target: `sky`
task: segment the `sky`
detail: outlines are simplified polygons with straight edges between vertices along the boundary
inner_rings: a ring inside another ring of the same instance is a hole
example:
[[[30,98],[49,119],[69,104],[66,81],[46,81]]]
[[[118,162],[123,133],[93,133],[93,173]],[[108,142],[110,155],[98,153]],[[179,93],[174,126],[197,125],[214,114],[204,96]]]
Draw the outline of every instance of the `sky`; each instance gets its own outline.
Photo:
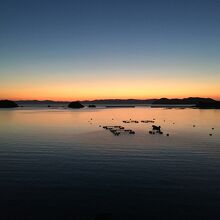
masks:
[[[71,0],[1,0],[0,5],[0,99],[25,100],[29,99],[48,100],[87,100],[111,98],[133,98],[142,99],[166,97],[171,98],[179,98],[192,96],[211,97],[220,100],[220,0]]]

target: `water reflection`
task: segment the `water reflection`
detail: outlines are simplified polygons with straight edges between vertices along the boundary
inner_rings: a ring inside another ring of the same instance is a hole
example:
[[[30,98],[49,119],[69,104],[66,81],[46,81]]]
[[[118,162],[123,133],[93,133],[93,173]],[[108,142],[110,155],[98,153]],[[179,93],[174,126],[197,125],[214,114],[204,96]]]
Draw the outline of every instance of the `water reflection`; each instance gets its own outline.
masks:
[[[113,219],[207,219],[214,215],[218,216],[218,209],[220,202],[220,111],[212,110],[180,109],[153,109],[141,107],[132,109],[86,109],[82,110],[40,109],[0,110],[0,203],[3,210],[0,215],[1,219],[66,219],[91,219],[101,213],[110,213]],[[123,124],[122,121],[130,119],[139,120],[156,119],[155,125],[161,125],[163,131],[170,133],[169,137],[162,135],[150,135],[151,124],[137,123]],[[136,131],[135,135],[125,135],[115,136],[98,125],[122,125]],[[208,136],[211,131],[213,136]]]

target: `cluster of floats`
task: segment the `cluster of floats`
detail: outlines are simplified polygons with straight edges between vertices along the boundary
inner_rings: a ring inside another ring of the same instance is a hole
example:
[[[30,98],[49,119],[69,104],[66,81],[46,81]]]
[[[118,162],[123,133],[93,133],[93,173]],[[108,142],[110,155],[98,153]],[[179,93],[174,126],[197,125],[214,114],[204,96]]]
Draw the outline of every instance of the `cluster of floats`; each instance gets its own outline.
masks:
[[[152,130],[148,132],[150,133],[148,134],[157,134],[155,133],[159,134],[163,134],[163,132],[161,130],[161,126],[158,126],[152,125]],[[167,133],[166,136],[169,136],[169,133]]]
[[[139,121],[135,120],[130,120],[132,119],[128,120],[124,120],[123,123],[139,123]],[[142,120],[141,123],[154,123],[155,122],[155,118],[154,120]]]
[[[116,125],[114,126],[103,126],[103,129],[107,130],[114,134],[116,136],[118,136],[123,133],[126,134],[136,134],[134,133],[136,132],[131,129],[125,129],[125,127]],[[161,130],[161,126],[158,126],[152,125],[152,130],[148,132],[150,133],[148,134],[163,134],[163,132]],[[166,135],[169,136],[169,134]]]
[[[108,130],[116,136],[118,136],[123,133],[126,134],[135,134],[135,131],[134,131],[130,129],[126,129],[122,126],[103,126],[104,129]]]
[[[129,134],[134,135],[135,133],[135,131],[131,129],[125,129],[125,127],[118,125],[114,125],[110,126],[103,126],[103,130],[104,129],[109,131],[116,136],[119,136],[121,134]],[[161,126],[152,125],[152,129],[149,132],[149,134],[153,135],[157,134],[161,135],[165,133],[161,130]],[[125,120],[121,122],[128,124],[126,123],[138,123],[140,122],[139,121],[130,119],[131,120]],[[151,120],[144,120],[140,121],[141,123],[155,123],[155,119]],[[166,133],[166,136],[170,136],[170,134],[168,133]],[[193,125],[194,129],[196,126],[197,125]],[[208,134],[211,136],[212,136],[212,133]],[[90,123],[92,122],[90,121],[89,121]],[[102,127],[101,124],[100,127]],[[214,128],[211,129],[214,130]],[[174,122],[173,124],[175,124]],[[165,120],[164,121],[165,123]]]
[[[135,133],[135,131],[131,129],[125,129],[125,127],[118,125],[115,125],[111,126],[103,126],[103,129],[107,130],[114,134],[115,136],[119,136],[121,134],[129,134],[134,135]],[[161,126],[152,125],[152,130],[148,132],[150,133],[148,134],[154,134],[158,133],[159,134],[163,134],[163,132],[161,130]],[[121,122],[128,124],[126,123],[138,123],[140,122],[139,121],[130,119],[131,120],[125,120]],[[144,120],[140,121],[141,123],[155,123],[155,119],[151,120]],[[169,134],[166,135],[169,136]]]

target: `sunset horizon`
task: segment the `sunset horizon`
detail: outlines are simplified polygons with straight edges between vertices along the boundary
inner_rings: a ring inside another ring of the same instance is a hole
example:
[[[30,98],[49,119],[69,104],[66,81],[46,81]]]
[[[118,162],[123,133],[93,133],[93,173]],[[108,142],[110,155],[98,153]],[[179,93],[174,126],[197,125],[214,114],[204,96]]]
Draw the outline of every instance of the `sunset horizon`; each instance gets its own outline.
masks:
[[[21,101],[45,101],[62,102],[81,101],[81,102],[85,101],[89,101],[106,100],[146,100],[163,99],[163,98],[170,99],[176,99],[195,98],[205,98],[203,99],[209,98],[213,99],[217,101],[220,101],[220,98],[216,97],[206,96],[178,96],[180,97],[175,96],[169,97],[170,96],[147,97],[115,97],[109,96],[109,97],[91,98],[71,98],[67,99],[63,98],[64,99],[48,98],[16,98],[18,99],[11,97],[6,98],[4,97],[0,98],[0,100],[4,100]]]
[[[16,100],[21,99],[45,99],[58,100],[116,98],[156,98],[165,97],[169,98],[194,96],[201,97],[209,97],[219,100],[220,96],[219,90],[220,80],[220,47],[219,40],[220,36],[218,3],[214,1],[209,3],[205,0],[190,2],[178,1],[178,2],[158,0],[159,4],[153,1],[140,1],[136,3],[132,0],[127,1],[121,0],[116,2],[102,1],[96,1],[92,3],[86,0],[81,4],[79,0],[73,1],[67,0],[64,4],[57,0],[52,3],[48,0],[42,5],[39,1],[3,2],[0,17],[1,22],[0,63],[0,99],[4,98]]]
[[[220,0],[0,0],[0,7],[0,209],[0,220],[183,220],[220,220],[220,54]]]

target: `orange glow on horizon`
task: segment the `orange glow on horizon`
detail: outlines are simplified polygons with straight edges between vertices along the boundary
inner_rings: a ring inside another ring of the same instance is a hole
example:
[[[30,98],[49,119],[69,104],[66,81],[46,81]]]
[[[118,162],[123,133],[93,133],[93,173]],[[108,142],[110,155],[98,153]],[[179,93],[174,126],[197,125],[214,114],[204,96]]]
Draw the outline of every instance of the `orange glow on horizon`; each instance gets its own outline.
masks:
[[[47,84],[23,86],[24,85],[12,85],[5,87],[0,88],[0,99],[23,100],[49,100],[60,101],[83,100],[108,99],[143,99],[160,98],[164,97],[169,98],[202,97],[208,97],[220,100],[219,88],[217,83],[211,86],[207,84],[202,83],[195,86],[195,83],[191,82],[184,82],[158,81],[156,84],[155,81],[145,81],[141,82],[131,81],[122,82],[121,80],[114,82],[111,81],[107,82],[106,81],[100,82],[75,83],[59,83]]]
[[[149,99],[166,97],[167,98],[203,97],[209,97],[220,101],[219,84],[220,86],[220,74],[215,77],[210,74],[200,74],[197,72],[185,70],[183,69],[179,70],[174,68],[163,69],[160,67],[151,70],[145,69],[147,70],[130,70],[127,68],[120,70],[110,68],[109,70],[93,70],[74,72],[70,72],[63,75],[58,71],[52,72],[31,72],[31,74],[19,72],[17,76],[13,78],[9,75],[1,80],[0,85],[0,99],[23,100],[48,100],[61,101],[84,100],[107,99]]]

